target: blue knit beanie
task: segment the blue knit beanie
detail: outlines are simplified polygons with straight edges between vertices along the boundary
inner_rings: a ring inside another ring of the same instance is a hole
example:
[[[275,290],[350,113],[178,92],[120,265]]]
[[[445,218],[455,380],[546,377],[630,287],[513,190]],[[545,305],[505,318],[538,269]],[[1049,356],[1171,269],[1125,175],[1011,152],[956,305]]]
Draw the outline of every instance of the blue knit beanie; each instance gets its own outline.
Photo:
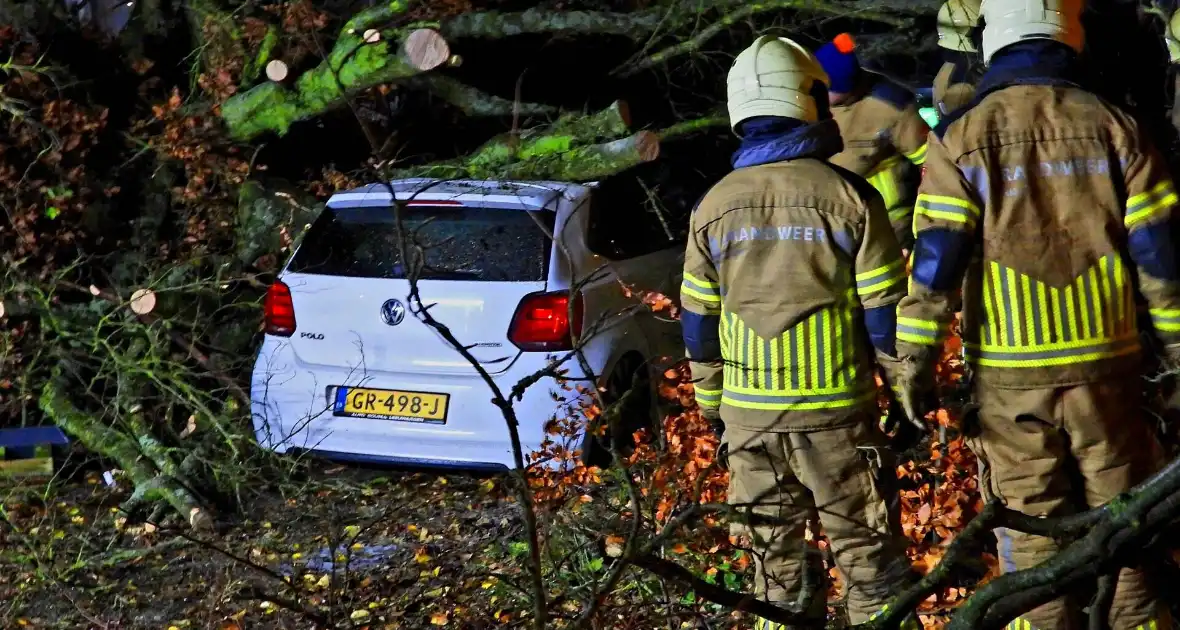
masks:
[[[855,44],[850,34],[842,33],[831,41],[825,44],[816,51],[815,55],[829,77],[830,83],[830,92],[843,93],[851,92],[855,84],[860,67],[854,50]]]

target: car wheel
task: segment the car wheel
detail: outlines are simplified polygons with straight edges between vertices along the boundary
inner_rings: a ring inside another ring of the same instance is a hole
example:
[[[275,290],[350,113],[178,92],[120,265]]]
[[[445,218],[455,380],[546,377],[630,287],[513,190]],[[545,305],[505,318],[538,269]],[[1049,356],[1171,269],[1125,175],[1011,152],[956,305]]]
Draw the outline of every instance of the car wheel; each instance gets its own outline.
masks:
[[[588,465],[595,465],[604,468],[612,462],[610,440],[617,439],[620,453],[630,453],[634,445],[632,437],[635,431],[642,429],[652,430],[656,427],[654,401],[649,367],[639,354],[628,354],[619,360],[607,381],[602,396],[605,405],[609,406],[618,401],[635,386],[636,390],[625,402],[620,422],[622,430],[617,437],[608,429],[602,437],[585,436],[583,440],[583,461]]]

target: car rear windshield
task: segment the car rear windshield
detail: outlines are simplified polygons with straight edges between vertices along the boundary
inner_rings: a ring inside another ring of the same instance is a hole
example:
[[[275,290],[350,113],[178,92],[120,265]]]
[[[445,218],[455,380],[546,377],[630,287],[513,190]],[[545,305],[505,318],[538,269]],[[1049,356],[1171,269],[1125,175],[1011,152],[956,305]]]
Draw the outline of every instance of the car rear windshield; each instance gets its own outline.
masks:
[[[552,233],[554,218],[553,212],[461,207],[414,207],[401,209],[407,245],[416,244],[424,253],[425,262],[420,278],[427,279],[493,281],[543,281],[547,278],[550,244],[546,231]],[[401,257],[393,208],[387,207],[325,209],[312,225],[288,268],[290,272],[353,277],[404,279],[406,272]]]

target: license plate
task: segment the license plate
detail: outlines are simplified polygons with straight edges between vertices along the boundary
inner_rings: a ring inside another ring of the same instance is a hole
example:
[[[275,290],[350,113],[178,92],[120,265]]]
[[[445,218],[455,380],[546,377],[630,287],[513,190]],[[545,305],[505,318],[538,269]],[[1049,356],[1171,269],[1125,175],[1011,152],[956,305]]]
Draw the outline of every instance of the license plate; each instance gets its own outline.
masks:
[[[449,395],[424,392],[344,387],[337,387],[334,408],[334,415],[338,416],[396,420],[422,423],[445,424]]]

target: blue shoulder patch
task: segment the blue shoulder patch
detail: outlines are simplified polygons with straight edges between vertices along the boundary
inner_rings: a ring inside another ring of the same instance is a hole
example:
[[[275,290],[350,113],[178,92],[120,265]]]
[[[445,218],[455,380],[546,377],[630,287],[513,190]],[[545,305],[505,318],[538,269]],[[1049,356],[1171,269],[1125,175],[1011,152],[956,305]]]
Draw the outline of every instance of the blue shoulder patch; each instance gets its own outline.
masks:
[[[870,95],[891,104],[898,109],[904,109],[915,102],[915,95],[908,89],[887,78],[882,77],[871,88]]]

